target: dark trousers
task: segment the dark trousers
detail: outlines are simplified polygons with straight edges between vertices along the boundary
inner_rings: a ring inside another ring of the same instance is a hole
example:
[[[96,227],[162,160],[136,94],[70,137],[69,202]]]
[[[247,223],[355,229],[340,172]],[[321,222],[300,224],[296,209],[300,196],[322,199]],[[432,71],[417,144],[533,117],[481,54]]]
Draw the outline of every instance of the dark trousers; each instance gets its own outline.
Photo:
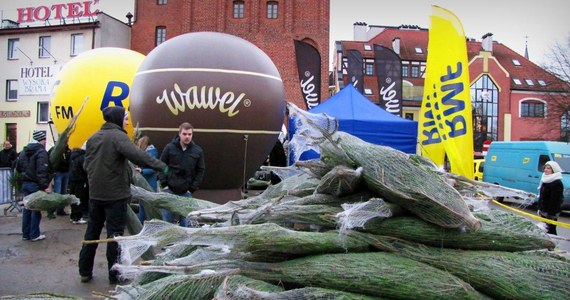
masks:
[[[89,200],[89,217],[85,234],[84,240],[98,240],[102,231],[104,225],[106,224],[107,238],[123,235],[126,223],[128,198],[124,199],[112,201]],[[80,252],[79,259],[79,272],[81,276],[87,276],[92,275],[96,251],[98,244],[84,244]],[[110,268],[118,261],[120,249],[115,241],[107,243],[106,255],[108,264],[109,276],[109,281],[116,281],[118,273]]]
[[[547,227],[547,232],[548,234],[557,235],[556,225],[548,223],[546,223]],[[550,215],[545,217],[546,218],[554,221],[558,221],[558,218],[555,216]]]
[[[80,204],[74,205],[76,204],[71,204],[71,213],[70,217],[72,221],[77,221],[83,217],[88,216],[89,189],[86,183],[82,182],[69,182],[69,189],[70,193],[76,196],[80,200]]]

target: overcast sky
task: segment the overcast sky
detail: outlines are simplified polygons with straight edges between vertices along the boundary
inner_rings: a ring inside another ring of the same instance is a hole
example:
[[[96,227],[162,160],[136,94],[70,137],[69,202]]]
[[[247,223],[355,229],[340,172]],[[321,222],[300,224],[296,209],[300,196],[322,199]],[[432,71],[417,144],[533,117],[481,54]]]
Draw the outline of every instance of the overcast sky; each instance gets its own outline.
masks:
[[[330,0],[331,5],[330,16],[330,29],[331,49],[334,49],[334,40],[353,40],[353,22],[365,22],[369,25],[399,26],[403,24],[418,25],[423,28],[429,28],[430,23],[431,5],[437,5],[453,12],[462,22],[466,36],[480,41],[482,36],[489,32],[493,33],[493,39],[524,55],[525,43],[525,36],[528,36],[528,47],[530,59],[535,63],[540,64],[545,61],[545,54],[556,41],[566,42],[570,33],[570,0],[480,0],[474,1],[454,0]]]

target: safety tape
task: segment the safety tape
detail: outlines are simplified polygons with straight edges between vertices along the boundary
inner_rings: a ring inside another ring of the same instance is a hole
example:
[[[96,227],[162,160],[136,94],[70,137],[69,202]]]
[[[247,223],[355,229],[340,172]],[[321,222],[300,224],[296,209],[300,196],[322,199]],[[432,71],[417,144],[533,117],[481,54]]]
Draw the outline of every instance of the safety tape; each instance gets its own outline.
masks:
[[[570,228],[570,224],[563,222],[556,221],[548,219],[525,212],[511,207],[507,205],[501,203],[496,200],[492,200],[494,203],[500,206],[508,209],[523,215],[534,219],[543,222],[559,226],[566,228]]]

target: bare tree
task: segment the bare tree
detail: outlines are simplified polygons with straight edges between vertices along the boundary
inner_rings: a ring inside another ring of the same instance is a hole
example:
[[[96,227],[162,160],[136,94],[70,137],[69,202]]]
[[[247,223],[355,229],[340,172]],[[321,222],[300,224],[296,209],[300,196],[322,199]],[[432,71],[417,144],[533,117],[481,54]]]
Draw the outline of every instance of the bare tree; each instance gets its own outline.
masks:
[[[548,113],[552,118],[552,124],[560,124],[560,141],[570,142],[570,34],[565,43],[557,41],[547,54],[547,62],[541,66],[545,70],[556,77],[547,81],[548,107]],[[555,126],[551,126],[551,130],[559,130]]]
[[[541,66],[546,70],[568,84],[570,84],[570,36],[569,34],[565,45],[557,41],[553,47],[547,55],[547,63]]]

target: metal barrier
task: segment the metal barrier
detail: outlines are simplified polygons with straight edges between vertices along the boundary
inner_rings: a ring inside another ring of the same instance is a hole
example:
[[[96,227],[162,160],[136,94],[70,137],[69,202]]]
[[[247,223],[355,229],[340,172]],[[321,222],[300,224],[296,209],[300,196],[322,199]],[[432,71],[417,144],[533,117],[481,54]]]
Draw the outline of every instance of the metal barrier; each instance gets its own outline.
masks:
[[[2,204],[11,203],[7,208],[4,208],[4,214],[6,215],[8,211],[13,211],[15,208],[20,213],[21,209],[18,204],[18,199],[19,194],[10,183],[10,178],[13,171],[9,168],[0,168],[0,205]]]

